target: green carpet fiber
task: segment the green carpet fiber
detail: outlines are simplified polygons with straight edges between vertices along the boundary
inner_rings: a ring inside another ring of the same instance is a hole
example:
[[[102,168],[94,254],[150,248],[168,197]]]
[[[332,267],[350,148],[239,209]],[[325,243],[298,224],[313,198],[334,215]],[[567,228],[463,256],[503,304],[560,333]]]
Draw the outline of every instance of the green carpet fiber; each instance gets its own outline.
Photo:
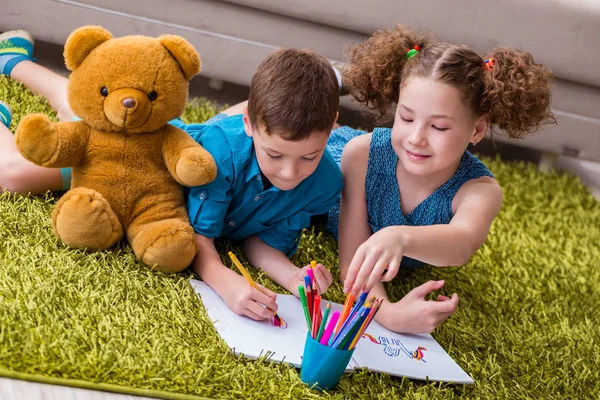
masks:
[[[403,271],[388,287],[394,300],[428,279],[445,279],[448,283],[442,294],[460,293],[459,311],[434,333],[434,337],[476,382],[473,386],[419,382],[363,371],[343,376],[336,390],[326,393],[314,392],[301,383],[297,369],[265,360],[257,362],[234,357],[218,335],[188,283],[191,273],[168,275],[152,272],[137,262],[126,244],[102,253],[88,253],[62,247],[52,234],[50,216],[58,195],[20,196],[0,195],[0,376],[175,399],[200,398],[248,398],[425,399],[467,398],[472,399],[579,399],[600,397],[600,245],[600,205],[576,177],[557,173],[540,174],[534,165],[484,159],[504,189],[504,205],[483,247],[461,268],[426,268],[410,273]],[[294,262],[302,266],[314,257],[337,273],[337,247],[331,236],[312,230],[304,234]],[[43,99],[32,96],[24,87],[3,77],[0,81],[0,99],[7,101],[15,111],[13,131],[21,116],[31,112],[52,112]],[[216,112],[213,104],[201,100],[192,102],[184,115],[187,121],[202,121]],[[341,303],[344,299],[339,282],[328,291],[327,298]],[[277,291],[283,290],[255,271],[251,272],[260,282]],[[224,241],[218,245],[222,255],[228,248],[240,248]]]

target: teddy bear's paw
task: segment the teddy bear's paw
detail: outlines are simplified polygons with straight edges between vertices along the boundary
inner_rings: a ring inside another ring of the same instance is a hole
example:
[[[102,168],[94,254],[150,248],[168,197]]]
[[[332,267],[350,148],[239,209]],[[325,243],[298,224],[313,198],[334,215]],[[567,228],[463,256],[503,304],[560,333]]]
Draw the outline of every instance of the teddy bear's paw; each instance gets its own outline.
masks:
[[[179,219],[167,219],[150,223],[140,228],[141,227],[132,228],[139,232],[131,241],[131,246],[135,254],[142,262],[156,270],[169,273],[178,272],[190,265],[196,253],[196,248],[193,230],[189,224]]]
[[[46,116],[42,114],[33,114],[27,116],[21,120],[15,134],[15,139],[18,150],[26,159],[38,165],[43,165],[49,161],[56,153],[58,146],[58,132],[53,122]]]
[[[59,200],[52,216],[53,225],[55,233],[64,244],[74,248],[86,248],[91,251],[101,251],[111,247],[123,238],[123,228],[108,202],[100,193],[92,189],[82,188],[77,188],[68,192]]]
[[[216,178],[217,168],[213,158],[207,151],[199,147],[194,147],[192,148],[188,148],[183,151],[176,165],[176,171],[178,180],[186,186],[197,186],[206,184],[211,182]]]

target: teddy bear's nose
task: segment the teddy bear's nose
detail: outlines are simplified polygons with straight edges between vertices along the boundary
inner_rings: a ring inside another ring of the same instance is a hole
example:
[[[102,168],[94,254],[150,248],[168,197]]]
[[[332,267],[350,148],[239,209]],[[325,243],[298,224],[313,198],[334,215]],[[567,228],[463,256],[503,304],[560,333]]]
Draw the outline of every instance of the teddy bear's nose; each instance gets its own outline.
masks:
[[[122,104],[125,108],[129,109],[135,107],[136,105],[136,101],[132,98],[126,98],[122,100]]]

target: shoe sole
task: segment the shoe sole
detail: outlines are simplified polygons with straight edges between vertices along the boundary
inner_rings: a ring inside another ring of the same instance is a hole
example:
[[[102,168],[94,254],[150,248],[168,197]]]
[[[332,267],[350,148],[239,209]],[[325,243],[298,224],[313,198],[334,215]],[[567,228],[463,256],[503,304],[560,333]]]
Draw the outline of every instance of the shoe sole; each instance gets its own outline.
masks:
[[[23,30],[13,30],[11,31],[7,31],[1,34],[0,35],[0,41],[4,40],[8,40],[14,38],[20,38],[24,39],[28,41],[34,46],[35,43],[33,38],[27,31]]]

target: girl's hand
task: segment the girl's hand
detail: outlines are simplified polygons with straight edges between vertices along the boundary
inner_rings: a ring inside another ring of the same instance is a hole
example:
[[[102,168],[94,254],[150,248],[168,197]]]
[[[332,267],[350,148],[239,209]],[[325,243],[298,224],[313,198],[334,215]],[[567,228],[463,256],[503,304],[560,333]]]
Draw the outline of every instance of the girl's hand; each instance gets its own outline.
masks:
[[[424,297],[435,290],[441,289],[444,285],[444,280],[438,281],[429,281],[414,289],[399,301],[395,303],[385,303],[376,315],[376,320],[386,328],[396,332],[416,334],[432,332],[435,328],[441,324],[456,311],[459,301],[458,295],[455,292],[450,298],[445,296],[439,295],[436,300],[425,300]]]
[[[395,277],[398,272],[403,253],[403,247],[396,227],[388,227],[381,230],[370,236],[365,242],[360,245],[355,253],[348,270],[344,284],[344,293],[352,293],[355,297],[359,296],[361,291],[366,292],[370,291],[377,282],[384,282],[389,281]]]
[[[220,294],[230,309],[239,315],[245,316],[258,321],[271,318],[277,310],[278,306],[276,302],[276,294],[259,284],[260,291],[251,286],[242,276],[238,275],[227,287],[227,292]]]
[[[325,293],[331,284],[332,282],[332,276],[329,270],[319,263],[313,270],[314,275],[317,286],[317,290],[319,294]],[[304,277],[308,275],[306,271],[310,268],[310,264],[298,270],[298,271],[293,277],[290,281],[288,285],[288,290],[297,297],[299,297],[298,286],[304,286]]]

